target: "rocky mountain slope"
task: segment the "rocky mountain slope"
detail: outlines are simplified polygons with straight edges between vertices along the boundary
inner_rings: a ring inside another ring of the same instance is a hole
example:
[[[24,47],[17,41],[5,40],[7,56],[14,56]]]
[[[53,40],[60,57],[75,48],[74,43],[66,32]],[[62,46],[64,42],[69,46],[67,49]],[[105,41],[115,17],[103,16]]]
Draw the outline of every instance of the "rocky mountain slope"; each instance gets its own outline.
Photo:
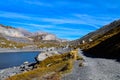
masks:
[[[110,58],[114,58],[118,60],[120,60],[120,20],[117,20],[101,28],[96,31],[93,32],[86,35],[80,39],[70,42],[77,47],[79,47],[85,51],[85,52],[89,54],[93,54],[99,57]]]
[[[24,39],[22,38],[30,40],[34,40],[34,38],[36,38],[40,40],[53,40],[62,41],[66,41],[58,38],[57,37],[57,36],[53,34],[45,32],[40,32],[42,31],[32,33],[28,31],[21,28],[14,28],[9,26],[5,26],[1,24],[0,27],[0,32],[4,37],[14,41],[16,41],[12,38],[17,38],[18,42],[23,40],[19,40],[20,38]],[[25,40],[22,41],[25,42]]]
[[[108,24],[97,30],[93,32],[91,32],[79,39],[72,41],[71,42],[72,45],[85,43],[86,42],[87,43],[97,39],[101,36],[108,32],[109,31],[119,26],[120,26],[120,20],[116,20],[112,22],[113,23]]]
[[[25,37],[21,32],[14,28],[7,26],[0,25],[0,33],[7,36],[16,37]]]
[[[33,35],[34,34],[26,30],[21,28],[17,28],[17,30],[21,32],[24,36],[28,37]]]
[[[35,32],[33,33],[28,31],[21,28],[15,28],[10,26],[6,26],[1,24],[0,27],[0,38],[1,36],[0,40],[2,40],[2,44],[0,44],[0,47],[3,48],[14,48],[12,47],[16,48],[16,46],[12,43],[18,44],[16,43],[20,44],[19,43],[32,46],[33,45],[37,45],[39,48],[44,47],[48,47],[52,46],[50,47],[57,46],[61,46],[59,45],[61,42],[65,42],[68,40],[57,38],[57,36],[55,35],[50,33],[39,31],[40,32]],[[15,46],[11,47],[8,45],[12,45],[12,44]]]
[[[93,54],[97,56],[101,57],[105,58],[103,57],[108,58],[114,58],[118,60],[120,60],[120,26],[117,27],[108,32],[104,35],[102,35],[104,36],[98,39],[93,43],[94,42],[90,43],[91,45],[96,43],[100,40],[102,41],[96,45],[95,45],[90,48],[84,50],[88,53],[89,53]]]
[[[6,37],[7,38],[6,36],[10,37],[14,38],[12,37],[17,38],[28,38],[28,41],[32,36],[32,40],[35,36],[35,39],[37,37],[41,40],[53,40],[62,41],[62,39],[57,38],[57,36],[53,34],[45,32],[39,31],[40,32],[35,32],[33,33],[28,31],[21,28],[14,28],[10,26],[5,26],[1,24],[0,27],[0,33]],[[64,39],[63,41],[65,41]]]

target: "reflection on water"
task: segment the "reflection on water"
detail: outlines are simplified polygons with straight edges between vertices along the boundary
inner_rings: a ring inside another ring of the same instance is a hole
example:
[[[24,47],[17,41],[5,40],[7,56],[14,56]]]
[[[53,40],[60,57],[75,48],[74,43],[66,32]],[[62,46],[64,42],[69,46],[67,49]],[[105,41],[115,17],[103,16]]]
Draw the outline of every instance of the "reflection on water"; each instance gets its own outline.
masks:
[[[18,66],[22,64],[22,63],[26,61],[31,62],[35,62],[35,58],[34,60],[35,56],[37,56],[39,52],[15,52],[17,53],[13,52],[15,53],[0,53],[0,69],[9,68],[9,67]]]

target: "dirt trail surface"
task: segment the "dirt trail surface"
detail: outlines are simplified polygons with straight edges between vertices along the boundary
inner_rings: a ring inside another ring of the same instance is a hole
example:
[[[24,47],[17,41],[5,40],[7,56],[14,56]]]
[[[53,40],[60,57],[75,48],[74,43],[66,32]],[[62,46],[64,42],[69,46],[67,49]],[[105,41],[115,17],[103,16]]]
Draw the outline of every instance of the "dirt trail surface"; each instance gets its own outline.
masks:
[[[84,56],[84,55],[80,49],[79,51],[79,55],[82,55],[85,60],[84,65],[84,67],[79,67],[79,65],[80,61],[75,61],[73,70],[70,74],[63,76],[62,80],[120,80],[120,62],[116,62],[115,60],[108,59],[96,58],[88,57]]]

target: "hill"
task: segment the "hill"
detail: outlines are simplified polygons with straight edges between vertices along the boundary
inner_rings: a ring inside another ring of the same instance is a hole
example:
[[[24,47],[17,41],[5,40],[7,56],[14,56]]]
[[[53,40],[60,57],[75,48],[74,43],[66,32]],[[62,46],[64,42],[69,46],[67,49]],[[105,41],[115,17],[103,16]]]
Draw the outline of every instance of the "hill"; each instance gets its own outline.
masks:
[[[104,26],[96,31],[90,33],[86,35],[80,39],[73,41],[70,43],[76,47],[78,47],[82,49],[83,49],[83,51],[87,52],[85,53],[96,55],[98,57],[111,58],[120,59],[120,20],[117,20],[109,24]]]
[[[9,26],[7,26],[0,24],[0,38],[1,36],[0,40],[2,41],[0,44],[0,48],[23,48],[27,47],[28,49],[29,45],[31,48],[33,45],[33,48],[36,44],[37,48],[50,47],[57,47],[61,45],[58,45],[62,42],[66,42],[68,40],[58,38],[55,34],[53,34],[45,32],[39,31],[40,32],[35,32],[33,33],[28,31],[21,28],[16,28]],[[24,45],[22,47],[20,44]],[[17,47],[19,46],[19,44],[21,47]],[[10,46],[13,45],[12,47]]]

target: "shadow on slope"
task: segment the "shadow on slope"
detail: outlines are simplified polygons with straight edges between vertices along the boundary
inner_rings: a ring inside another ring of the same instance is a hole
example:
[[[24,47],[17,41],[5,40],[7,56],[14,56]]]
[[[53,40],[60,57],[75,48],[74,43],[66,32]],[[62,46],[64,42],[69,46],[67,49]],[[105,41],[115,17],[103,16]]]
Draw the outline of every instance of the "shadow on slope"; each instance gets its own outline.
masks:
[[[97,45],[87,50],[84,50],[85,53],[88,53],[84,55],[91,57],[96,57],[97,59],[97,57],[101,58],[114,59],[115,59],[120,62],[120,33],[117,34],[109,38],[104,41],[103,41]]]

